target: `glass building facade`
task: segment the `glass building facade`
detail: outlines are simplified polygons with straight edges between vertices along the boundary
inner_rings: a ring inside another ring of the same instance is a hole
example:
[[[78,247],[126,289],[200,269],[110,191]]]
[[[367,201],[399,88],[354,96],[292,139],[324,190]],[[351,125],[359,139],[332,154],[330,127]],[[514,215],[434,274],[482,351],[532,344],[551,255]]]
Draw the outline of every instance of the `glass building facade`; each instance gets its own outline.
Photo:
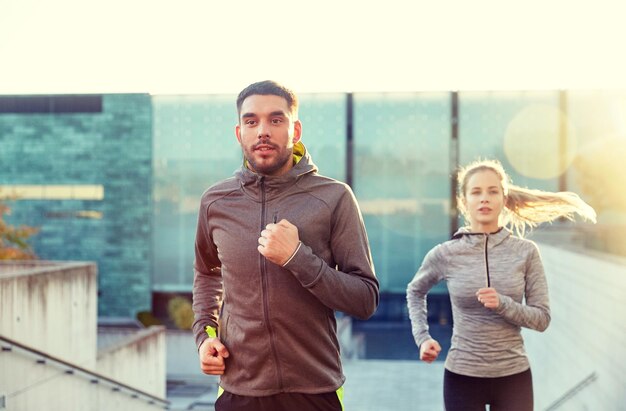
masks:
[[[617,93],[564,93],[556,91],[504,92],[460,92],[454,99],[452,93],[301,94],[300,118],[303,124],[303,140],[321,173],[351,184],[364,215],[377,272],[383,292],[402,293],[428,250],[438,243],[447,239],[462,220],[455,221],[452,177],[456,167],[480,158],[495,158],[501,161],[517,185],[546,190],[574,190],[598,209],[599,204],[594,187],[587,187],[583,161],[590,156],[588,148],[602,149],[602,142],[611,142],[618,151],[624,139],[624,96]],[[189,290],[192,278],[193,243],[199,198],[206,188],[233,173],[241,164],[241,153],[234,134],[236,121],[235,96],[153,96],[154,124],[154,178],[155,220],[154,241],[155,255],[154,288],[164,290]],[[453,136],[453,104],[458,114],[458,135]],[[621,161],[610,162],[616,177]],[[580,230],[601,230],[582,225]],[[594,112],[586,112],[589,105],[596,107]],[[446,292],[443,286],[434,292]],[[620,206],[616,198],[614,208]]]
[[[152,248],[150,242],[152,234],[152,98],[146,94],[129,95],[31,96],[0,96],[0,195],[16,194],[20,200],[9,204],[12,210],[7,222],[16,225],[24,224],[40,228],[31,243],[39,258],[55,260],[84,260],[97,262],[99,293],[98,303],[99,315],[133,317],[137,311],[151,309]]]
[[[351,184],[362,209],[383,298],[373,322],[398,323],[410,344],[404,292],[428,250],[446,239],[463,221],[455,212],[453,177],[456,167],[479,158],[497,158],[511,174],[514,184],[540,189],[576,191],[600,213],[598,225],[557,223],[549,227],[562,242],[575,241],[591,249],[626,255],[626,243],[616,235],[626,221],[626,196],[621,186],[626,167],[626,93],[614,91],[575,91],[382,93],[334,93],[300,95],[300,118],[303,124],[303,140],[321,173]],[[15,97],[0,97],[0,186],[35,186],[70,185],[76,198],[24,198],[15,204],[11,221],[42,227],[32,244],[42,258],[96,260],[100,266],[101,315],[130,315],[150,307],[150,293],[190,293],[193,277],[193,250],[199,199],[209,186],[233,174],[243,160],[233,131],[237,118],[234,95],[183,95],[177,96],[101,95],[101,105],[84,101],[85,112],[62,112],[63,103],[45,113],[28,111]],[[444,284],[434,288],[432,303],[440,306],[431,319],[444,325],[449,321]],[[83,190],[102,190],[102,198],[87,197]]]

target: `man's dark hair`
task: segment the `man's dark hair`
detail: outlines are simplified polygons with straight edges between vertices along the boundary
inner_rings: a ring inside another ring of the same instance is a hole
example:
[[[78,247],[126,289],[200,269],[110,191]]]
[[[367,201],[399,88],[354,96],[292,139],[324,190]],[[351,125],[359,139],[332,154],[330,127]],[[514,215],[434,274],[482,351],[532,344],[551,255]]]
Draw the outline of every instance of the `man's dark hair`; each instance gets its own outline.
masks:
[[[241,108],[244,100],[248,97],[254,95],[273,95],[281,97],[285,99],[291,114],[296,114],[298,109],[298,100],[296,95],[293,91],[278,83],[271,80],[266,80],[264,81],[254,83],[248,86],[239,93],[237,100],[237,107],[238,115],[241,116]]]

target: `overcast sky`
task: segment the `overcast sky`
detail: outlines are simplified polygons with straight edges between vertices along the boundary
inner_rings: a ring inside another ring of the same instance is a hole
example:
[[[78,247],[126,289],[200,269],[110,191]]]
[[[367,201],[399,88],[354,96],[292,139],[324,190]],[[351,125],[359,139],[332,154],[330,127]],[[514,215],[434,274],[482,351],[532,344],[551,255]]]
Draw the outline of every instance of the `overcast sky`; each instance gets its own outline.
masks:
[[[389,91],[535,89],[626,89],[625,12],[619,1],[530,0],[522,1],[447,0],[413,1],[324,0],[304,1],[198,0],[163,1],[159,0],[0,0],[0,94],[147,92],[153,94],[235,93],[251,82],[269,78],[284,82],[299,92],[352,91]]]

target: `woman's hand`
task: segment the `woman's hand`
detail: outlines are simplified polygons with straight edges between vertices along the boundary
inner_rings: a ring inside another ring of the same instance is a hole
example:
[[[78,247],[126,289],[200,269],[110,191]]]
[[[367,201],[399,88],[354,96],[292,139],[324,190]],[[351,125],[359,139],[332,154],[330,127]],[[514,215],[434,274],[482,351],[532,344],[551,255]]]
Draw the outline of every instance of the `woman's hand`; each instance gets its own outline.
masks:
[[[441,350],[441,347],[437,341],[433,339],[429,339],[422,343],[420,347],[420,359],[428,363],[432,363],[438,356]]]
[[[478,301],[482,304],[487,308],[492,309],[498,308],[500,304],[499,296],[495,288],[490,287],[488,288],[482,288],[477,291],[476,294]]]

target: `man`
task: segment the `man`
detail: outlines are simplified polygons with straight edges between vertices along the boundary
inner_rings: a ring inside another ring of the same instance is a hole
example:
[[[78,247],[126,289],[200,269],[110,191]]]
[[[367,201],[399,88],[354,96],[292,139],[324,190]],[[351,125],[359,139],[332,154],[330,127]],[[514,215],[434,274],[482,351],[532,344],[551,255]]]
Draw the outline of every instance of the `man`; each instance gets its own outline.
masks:
[[[221,376],[216,410],[263,410],[274,411],[341,410],[342,388],[344,381],[336,332],[335,309],[364,320],[376,311],[379,295],[366,233],[360,212],[352,192],[347,185],[319,174],[301,140],[302,125],[298,118],[298,101],[292,91],[272,81],[264,81],[248,86],[238,95],[237,104],[239,119],[234,131],[243,152],[243,165],[236,175],[209,188],[201,199],[195,250],[193,301],[195,320],[193,327],[203,372]]]

